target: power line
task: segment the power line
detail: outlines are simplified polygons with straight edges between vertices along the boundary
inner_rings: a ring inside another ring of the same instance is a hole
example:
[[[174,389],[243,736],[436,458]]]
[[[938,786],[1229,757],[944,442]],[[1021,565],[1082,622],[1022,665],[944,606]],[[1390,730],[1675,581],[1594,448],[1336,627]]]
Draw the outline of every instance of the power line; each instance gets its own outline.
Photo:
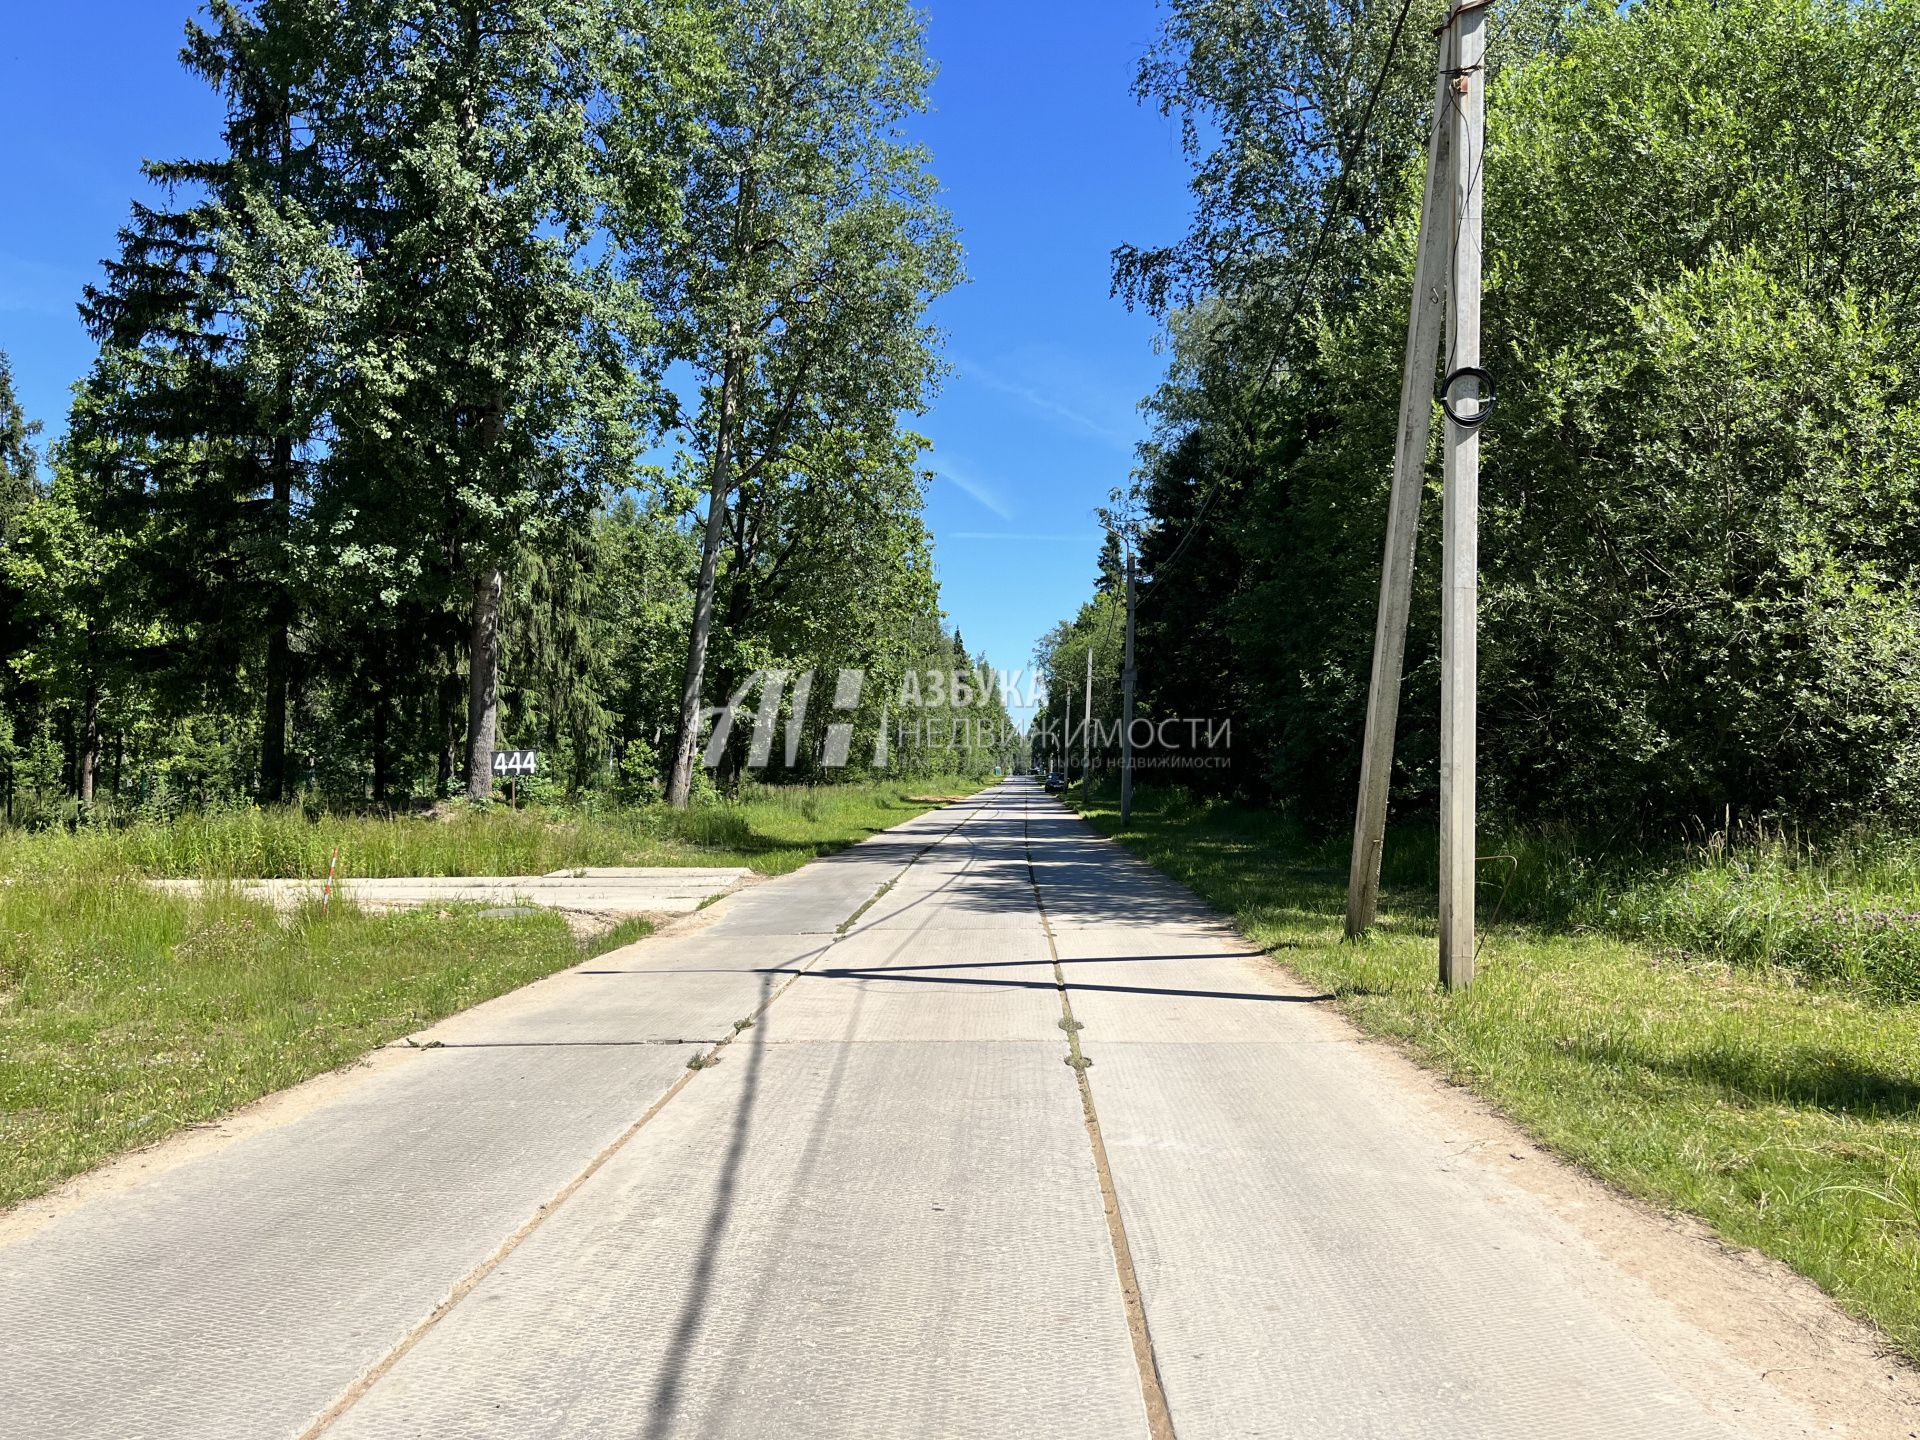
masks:
[[[1379,73],[1370,87],[1359,123],[1340,152],[1333,197],[1323,215],[1285,320],[1274,332],[1275,340],[1255,388],[1264,389],[1279,362],[1284,336],[1289,333],[1306,301],[1328,237],[1345,206],[1347,190],[1354,161],[1370,127],[1378,102],[1386,87],[1412,5],[1412,0],[1402,0]],[[1172,554],[1156,568],[1156,577],[1178,562],[1190,546],[1204,524],[1227,478],[1224,473],[1215,478]],[[1155,592],[1151,586],[1138,602],[1144,605]]]

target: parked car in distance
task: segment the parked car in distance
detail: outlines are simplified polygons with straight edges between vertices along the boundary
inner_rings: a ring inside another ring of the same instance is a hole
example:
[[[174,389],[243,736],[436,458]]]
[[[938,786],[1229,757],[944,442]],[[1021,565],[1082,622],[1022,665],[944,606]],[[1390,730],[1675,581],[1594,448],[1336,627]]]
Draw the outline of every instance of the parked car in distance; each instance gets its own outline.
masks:
[[[1044,785],[1045,792],[1050,794],[1064,792],[1068,786],[1068,781],[1064,773],[1058,770],[1054,770],[1047,775]]]

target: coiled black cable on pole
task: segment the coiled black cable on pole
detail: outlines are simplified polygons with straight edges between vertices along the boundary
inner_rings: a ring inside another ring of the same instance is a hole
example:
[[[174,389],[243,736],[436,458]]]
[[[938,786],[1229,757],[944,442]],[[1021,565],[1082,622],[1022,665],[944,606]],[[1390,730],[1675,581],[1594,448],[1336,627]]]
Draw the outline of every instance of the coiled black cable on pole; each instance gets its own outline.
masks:
[[[1445,378],[1441,387],[1440,399],[1447,418],[1462,429],[1475,430],[1488,419],[1493,411],[1497,397],[1492,375],[1486,369],[1476,366],[1464,366],[1453,369]],[[1455,384],[1462,379],[1474,379],[1479,390],[1477,414],[1464,416],[1454,410],[1452,395]]]

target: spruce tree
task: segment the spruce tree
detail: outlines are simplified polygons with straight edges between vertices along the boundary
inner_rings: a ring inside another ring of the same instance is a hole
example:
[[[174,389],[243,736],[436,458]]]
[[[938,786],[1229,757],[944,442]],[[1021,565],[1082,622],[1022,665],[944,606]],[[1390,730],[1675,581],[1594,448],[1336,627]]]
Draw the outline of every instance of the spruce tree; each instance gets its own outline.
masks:
[[[149,600],[191,643],[166,661],[176,705],[245,705],[252,690],[260,695],[259,794],[272,801],[285,794],[292,632],[296,624],[295,531],[322,406],[316,361],[329,300],[343,279],[325,244],[327,192],[309,122],[320,34],[307,4],[213,0],[207,26],[190,23],[181,61],[223,95],[225,152],[213,159],[151,162],[144,169],[166,199],[162,205],[135,204],[103,286],[89,286],[82,314],[103,348],[74,421],[86,442],[75,447],[77,501],[91,523],[134,541],[127,562],[142,571]]]
[[[0,350],[0,542],[4,541],[11,520],[34,495],[37,481],[37,457],[31,442],[41,429],[39,422],[28,421],[15,395],[10,358]]]

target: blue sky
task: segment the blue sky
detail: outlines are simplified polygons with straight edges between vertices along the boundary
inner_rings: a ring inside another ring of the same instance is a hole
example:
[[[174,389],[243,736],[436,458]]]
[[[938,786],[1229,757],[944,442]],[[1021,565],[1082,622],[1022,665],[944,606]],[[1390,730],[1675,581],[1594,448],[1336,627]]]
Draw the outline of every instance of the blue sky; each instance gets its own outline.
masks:
[[[1131,98],[1133,67],[1157,27],[1154,0],[931,0],[928,45],[941,67],[933,111],[919,125],[964,237],[971,281],[937,307],[954,368],[933,411],[917,423],[934,441],[930,506],[944,605],[970,645],[1006,668],[1028,664],[1036,637],[1087,597],[1099,540],[1093,510],[1127,474],[1144,427],[1136,406],[1161,375],[1153,322],[1109,299],[1109,252],[1116,243],[1173,239],[1186,216],[1185,176],[1174,126]],[[217,140],[219,109],[211,94],[177,65],[181,25],[196,6],[186,0],[90,0],[86,4],[17,7],[0,40],[0,348],[11,355],[22,403],[53,432],[63,427],[69,389],[92,355],[73,307],[142,186],[140,159],[210,154]]]

